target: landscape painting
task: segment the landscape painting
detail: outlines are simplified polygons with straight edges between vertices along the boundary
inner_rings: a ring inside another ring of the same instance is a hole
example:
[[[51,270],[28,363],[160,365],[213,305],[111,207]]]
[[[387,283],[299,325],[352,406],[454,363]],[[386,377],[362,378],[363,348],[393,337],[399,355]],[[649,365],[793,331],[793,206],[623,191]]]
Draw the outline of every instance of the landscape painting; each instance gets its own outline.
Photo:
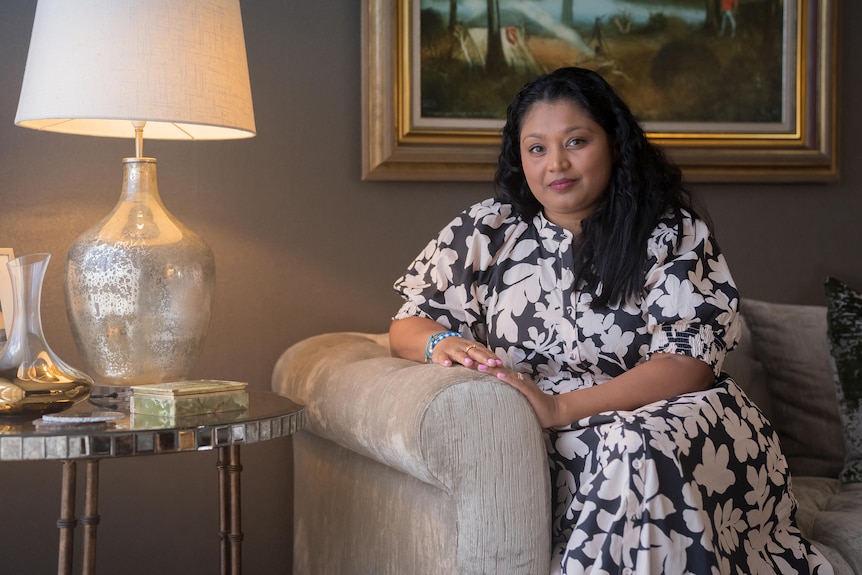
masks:
[[[703,130],[704,125],[720,123],[726,131],[762,130],[772,124],[778,130],[788,118],[792,103],[785,98],[793,84],[793,56],[786,49],[794,46],[795,0],[769,0],[416,0],[419,4],[420,91],[416,95],[421,119],[462,119],[501,120],[513,95],[531,78],[562,66],[578,66],[596,70],[609,82],[645,125],[672,124],[675,129]]]
[[[530,79],[563,66],[587,67],[602,75],[631,108],[652,142],[663,147],[691,182],[776,182],[829,181],[838,177],[837,129],[839,111],[836,106],[837,0],[362,0],[362,178],[368,180],[402,180],[491,181],[499,153],[500,134],[509,102]]]

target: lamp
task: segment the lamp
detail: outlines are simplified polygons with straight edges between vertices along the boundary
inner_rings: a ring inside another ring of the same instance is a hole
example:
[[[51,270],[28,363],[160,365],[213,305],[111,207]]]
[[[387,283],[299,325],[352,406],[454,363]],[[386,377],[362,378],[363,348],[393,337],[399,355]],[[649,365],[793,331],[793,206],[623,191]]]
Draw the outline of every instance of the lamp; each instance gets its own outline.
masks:
[[[205,140],[245,138],[256,134],[239,0],[38,0],[15,124],[27,128],[72,134],[135,138],[135,158],[125,158],[121,198],[111,213],[76,239],[68,251],[65,269],[65,289],[69,322],[82,362],[97,386],[94,392],[123,394],[122,387],[184,379],[196,362],[210,321],[214,291],[215,269],[213,254],[204,242],[169,213],[159,198],[155,159],[143,157],[143,133],[147,138]]]

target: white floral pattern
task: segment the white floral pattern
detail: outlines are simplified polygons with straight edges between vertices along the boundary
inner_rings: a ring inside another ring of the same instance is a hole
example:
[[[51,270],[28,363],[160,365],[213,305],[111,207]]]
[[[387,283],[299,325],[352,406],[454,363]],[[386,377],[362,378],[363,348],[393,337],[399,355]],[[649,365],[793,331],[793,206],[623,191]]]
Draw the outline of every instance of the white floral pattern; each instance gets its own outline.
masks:
[[[736,345],[739,335],[737,316],[738,294],[726,264],[705,224],[684,214],[681,238],[670,217],[659,223],[648,243],[644,294],[637,302],[592,309],[594,293],[574,284],[572,235],[539,215],[527,222],[512,214],[511,207],[491,198],[466,210],[433,239],[394,286],[406,301],[395,317],[425,316],[488,346],[512,368],[530,374],[545,393],[557,394],[603,383],[642,362],[655,352],[684,354],[701,359],[713,367],[718,383],[708,391],[682,395],[629,412],[607,412],[547,432],[553,503],[554,572],[570,575],[585,573],[685,573],[710,574],[833,573],[827,561],[801,535],[795,523],[795,508],[787,466],[772,427],[721,367],[726,353]]]

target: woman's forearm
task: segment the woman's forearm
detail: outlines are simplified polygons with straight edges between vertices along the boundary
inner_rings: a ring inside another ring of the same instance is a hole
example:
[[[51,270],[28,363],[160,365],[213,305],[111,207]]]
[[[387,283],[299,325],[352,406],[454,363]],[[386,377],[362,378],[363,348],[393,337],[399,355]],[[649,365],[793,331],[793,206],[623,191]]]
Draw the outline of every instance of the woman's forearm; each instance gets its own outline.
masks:
[[[609,411],[630,411],[651,403],[685,393],[707,389],[715,382],[711,367],[697,358],[670,354],[654,354],[650,359],[617,377],[601,384],[557,395],[546,394],[530,379],[517,372],[506,369],[497,370],[497,377],[519,390],[533,407],[540,425],[545,428],[566,426],[586,417]]]
[[[698,359],[687,356],[660,353],[655,354],[647,361],[620,375],[611,380],[596,386],[557,396],[558,401],[562,402],[560,411],[563,418],[562,424],[570,424],[584,417],[607,411],[632,410],[654,402],[685,393],[706,390],[716,381],[709,365]]]
[[[394,356],[421,362],[425,361],[425,347],[429,339],[433,334],[449,330],[440,324],[430,319],[421,317],[410,317],[392,321],[389,331],[391,353]]]

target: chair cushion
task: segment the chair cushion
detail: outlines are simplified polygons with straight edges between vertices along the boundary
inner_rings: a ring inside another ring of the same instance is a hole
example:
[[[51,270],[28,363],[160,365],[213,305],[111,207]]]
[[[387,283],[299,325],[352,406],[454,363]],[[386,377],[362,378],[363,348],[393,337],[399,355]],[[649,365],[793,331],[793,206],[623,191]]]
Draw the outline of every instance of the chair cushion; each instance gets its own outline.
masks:
[[[748,299],[742,301],[741,311],[751,332],[754,350],[765,371],[766,384],[771,396],[772,423],[780,436],[782,449],[793,474],[836,478],[844,465],[843,431],[840,423],[827,335],[826,307],[779,304]]]
[[[798,525],[804,536],[810,540],[825,555],[832,565],[837,575],[862,573],[862,488],[862,484],[857,483],[851,484],[841,482],[836,478],[793,476],[792,481],[792,488],[799,505],[796,516]]]

